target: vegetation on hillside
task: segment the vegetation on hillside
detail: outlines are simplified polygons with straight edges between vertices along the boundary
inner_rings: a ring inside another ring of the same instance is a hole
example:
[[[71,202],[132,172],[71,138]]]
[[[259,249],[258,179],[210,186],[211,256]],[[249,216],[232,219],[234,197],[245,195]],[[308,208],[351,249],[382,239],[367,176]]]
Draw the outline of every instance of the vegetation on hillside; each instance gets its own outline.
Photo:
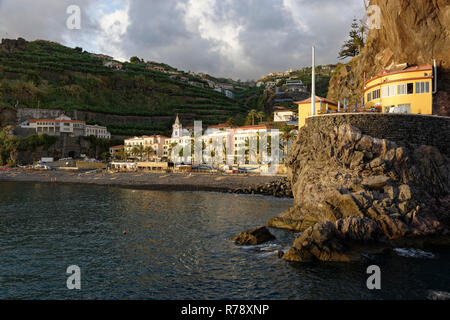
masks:
[[[66,111],[81,110],[117,115],[160,116],[172,117],[178,112],[181,118],[192,120],[197,119],[209,124],[226,121],[230,117],[245,117],[249,110],[245,106],[241,106],[238,100],[228,98],[224,95],[210,89],[192,86],[187,83],[172,79],[166,74],[151,70],[137,57],[132,58],[133,63],[122,63],[122,70],[114,70],[103,65],[103,60],[79,48],[69,48],[53,42],[39,40],[28,42],[24,50],[16,50],[8,53],[0,49],[0,105],[49,109],[62,109]],[[132,124],[128,127],[114,126],[113,131],[127,134],[140,132],[138,126]],[[172,123],[162,123],[166,131]],[[160,65],[170,69],[168,65]]]

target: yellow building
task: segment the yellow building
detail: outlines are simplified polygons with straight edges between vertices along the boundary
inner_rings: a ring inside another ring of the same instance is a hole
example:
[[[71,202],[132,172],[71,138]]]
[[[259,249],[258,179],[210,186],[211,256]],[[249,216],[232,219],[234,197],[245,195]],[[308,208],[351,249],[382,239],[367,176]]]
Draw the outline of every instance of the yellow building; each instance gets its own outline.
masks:
[[[328,112],[337,112],[338,108],[338,104],[333,101],[317,96],[316,97],[315,106],[316,114],[324,114]],[[298,102],[294,103],[298,105],[298,113],[299,129],[305,125],[307,117],[311,116],[311,98]]]
[[[433,67],[430,65],[423,65],[406,68],[402,70],[391,71],[383,70],[380,75],[365,82],[364,94],[365,102],[365,109],[374,108],[381,112],[394,112],[432,115],[432,95]]]

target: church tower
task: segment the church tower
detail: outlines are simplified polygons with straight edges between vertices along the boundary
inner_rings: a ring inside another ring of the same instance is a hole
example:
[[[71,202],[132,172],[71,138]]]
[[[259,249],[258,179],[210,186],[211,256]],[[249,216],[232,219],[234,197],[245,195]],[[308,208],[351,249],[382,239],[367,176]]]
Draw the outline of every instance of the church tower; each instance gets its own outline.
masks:
[[[180,138],[182,135],[182,125],[179,120],[178,114],[177,114],[175,122],[173,126],[173,131],[172,136],[173,140],[175,138]]]

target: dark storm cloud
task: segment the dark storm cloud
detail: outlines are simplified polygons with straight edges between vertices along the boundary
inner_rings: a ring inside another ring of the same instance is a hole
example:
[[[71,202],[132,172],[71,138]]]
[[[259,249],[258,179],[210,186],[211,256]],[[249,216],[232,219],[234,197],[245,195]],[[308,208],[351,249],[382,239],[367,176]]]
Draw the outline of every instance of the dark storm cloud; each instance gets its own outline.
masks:
[[[214,73],[223,76],[231,76],[242,79],[257,78],[266,73],[308,65],[311,59],[310,54],[312,44],[317,46],[318,63],[333,63],[337,61],[337,54],[340,46],[347,36],[353,16],[361,17],[363,4],[358,0],[350,0],[343,3],[332,0],[311,1],[301,0],[284,1],[280,0],[231,0],[229,1],[209,1],[208,22],[220,25],[227,22],[241,28],[237,38],[241,48],[241,59],[247,61],[247,68],[216,49],[226,47],[227,43],[220,43],[220,39],[206,39],[200,30],[188,31],[185,18],[186,12],[180,9],[176,4],[182,3],[189,7],[192,3],[185,1],[131,1],[129,14],[131,23],[127,36],[127,53],[131,54],[136,53],[149,58],[162,59],[181,68]]]
[[[265,73],[301,67],[310,63],[311,46],[315,44],[317,48],[317,59],[320,64],[337,62],[337,54],[341,44],[346,39],[353,16],[361,17],[363,6],[360,0],[335,1],[331,0],[144,0],[114,0],[113,2],[104,0],[41,0],[37,1],[17,0],[0,0],[0,37],[16,37],[21,36],[27,39],[47,39],[103,52],[117,57],[126,58],[136,55],[147,60],[155,60],[173,65],[181,69],[243,79],[258,78]],[[109,9],[107,13],[128,8],[127,21],[108,20],[112,26],[129,23],[126,32],[111,36],[102,23],[105,13],[98,10],[99,6]],[[80,5],[83,13],[82,30],[68,30],[65,25],[67,17],[66,8],[72,4]]]

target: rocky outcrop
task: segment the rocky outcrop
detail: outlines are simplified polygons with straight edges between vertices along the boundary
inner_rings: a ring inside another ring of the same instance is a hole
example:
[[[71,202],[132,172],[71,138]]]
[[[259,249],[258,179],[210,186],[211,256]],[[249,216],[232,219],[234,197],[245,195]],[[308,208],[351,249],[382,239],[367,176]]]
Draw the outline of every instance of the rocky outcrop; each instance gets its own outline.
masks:
[[[234,237],[230,239],[240,245],[258,245],[266,242],[271,241],[276,239],[265,226],[256,228],[245,231]]]
[[[10,53],[16,51],[20,51],[25,50],[27,43],[28,42],[24,39],[19,37],[16,41],[16,39],[2,39],[2,41],[0,45],[1,50],[5,52]]]
[[[392,141],[372,137],[364,134],[359,129],[347,124],[332,128],[327,133],[307,127],[300,130],[299,138],[294,145],[288,162],[290,179],[295,200],[292,208],[269,221],[268,226],[304,232],[295,241],[291,250],[285,254],[284,259],[291,261],[308,261],[314,259],[329,261],[352,261],[360,258],[363,251],[389,247],[396,244],[416,244],[427,239],[448,238],[450,221],[450,162],[437,148],[430,146],[402,146]]]
[[[339,67],[336,73],[331,79],[328,96],[329,99],[343,101],[345,97],[350,105],[354,105],[356,99],[360,104],[363,88],[363,74],[368,79],[379,74],[383,69],[404,63],[410,65],[433,64],[433,59],[437,59],[438,69],[438,93],[434,98],[433,114],[444,115],[450,115],[450,5],[448,0],[417,0],[413,2],[406,0],[391,1],[379,0],[371,0],[369,4],[379,6],[381,13],[381,28],[370,30],[367,39],[365,48],[361,51],[360,55],[351,60],[347,65]]]
[[[293,196],[289,180],[286,177],[281,179],[277,180],[270,183],[264,184],[254,187],[242,188],[238,188],[229,190],[230,193],[243,194],[257,194],[268,195],[276,197],[285,197],[292,198]]]

